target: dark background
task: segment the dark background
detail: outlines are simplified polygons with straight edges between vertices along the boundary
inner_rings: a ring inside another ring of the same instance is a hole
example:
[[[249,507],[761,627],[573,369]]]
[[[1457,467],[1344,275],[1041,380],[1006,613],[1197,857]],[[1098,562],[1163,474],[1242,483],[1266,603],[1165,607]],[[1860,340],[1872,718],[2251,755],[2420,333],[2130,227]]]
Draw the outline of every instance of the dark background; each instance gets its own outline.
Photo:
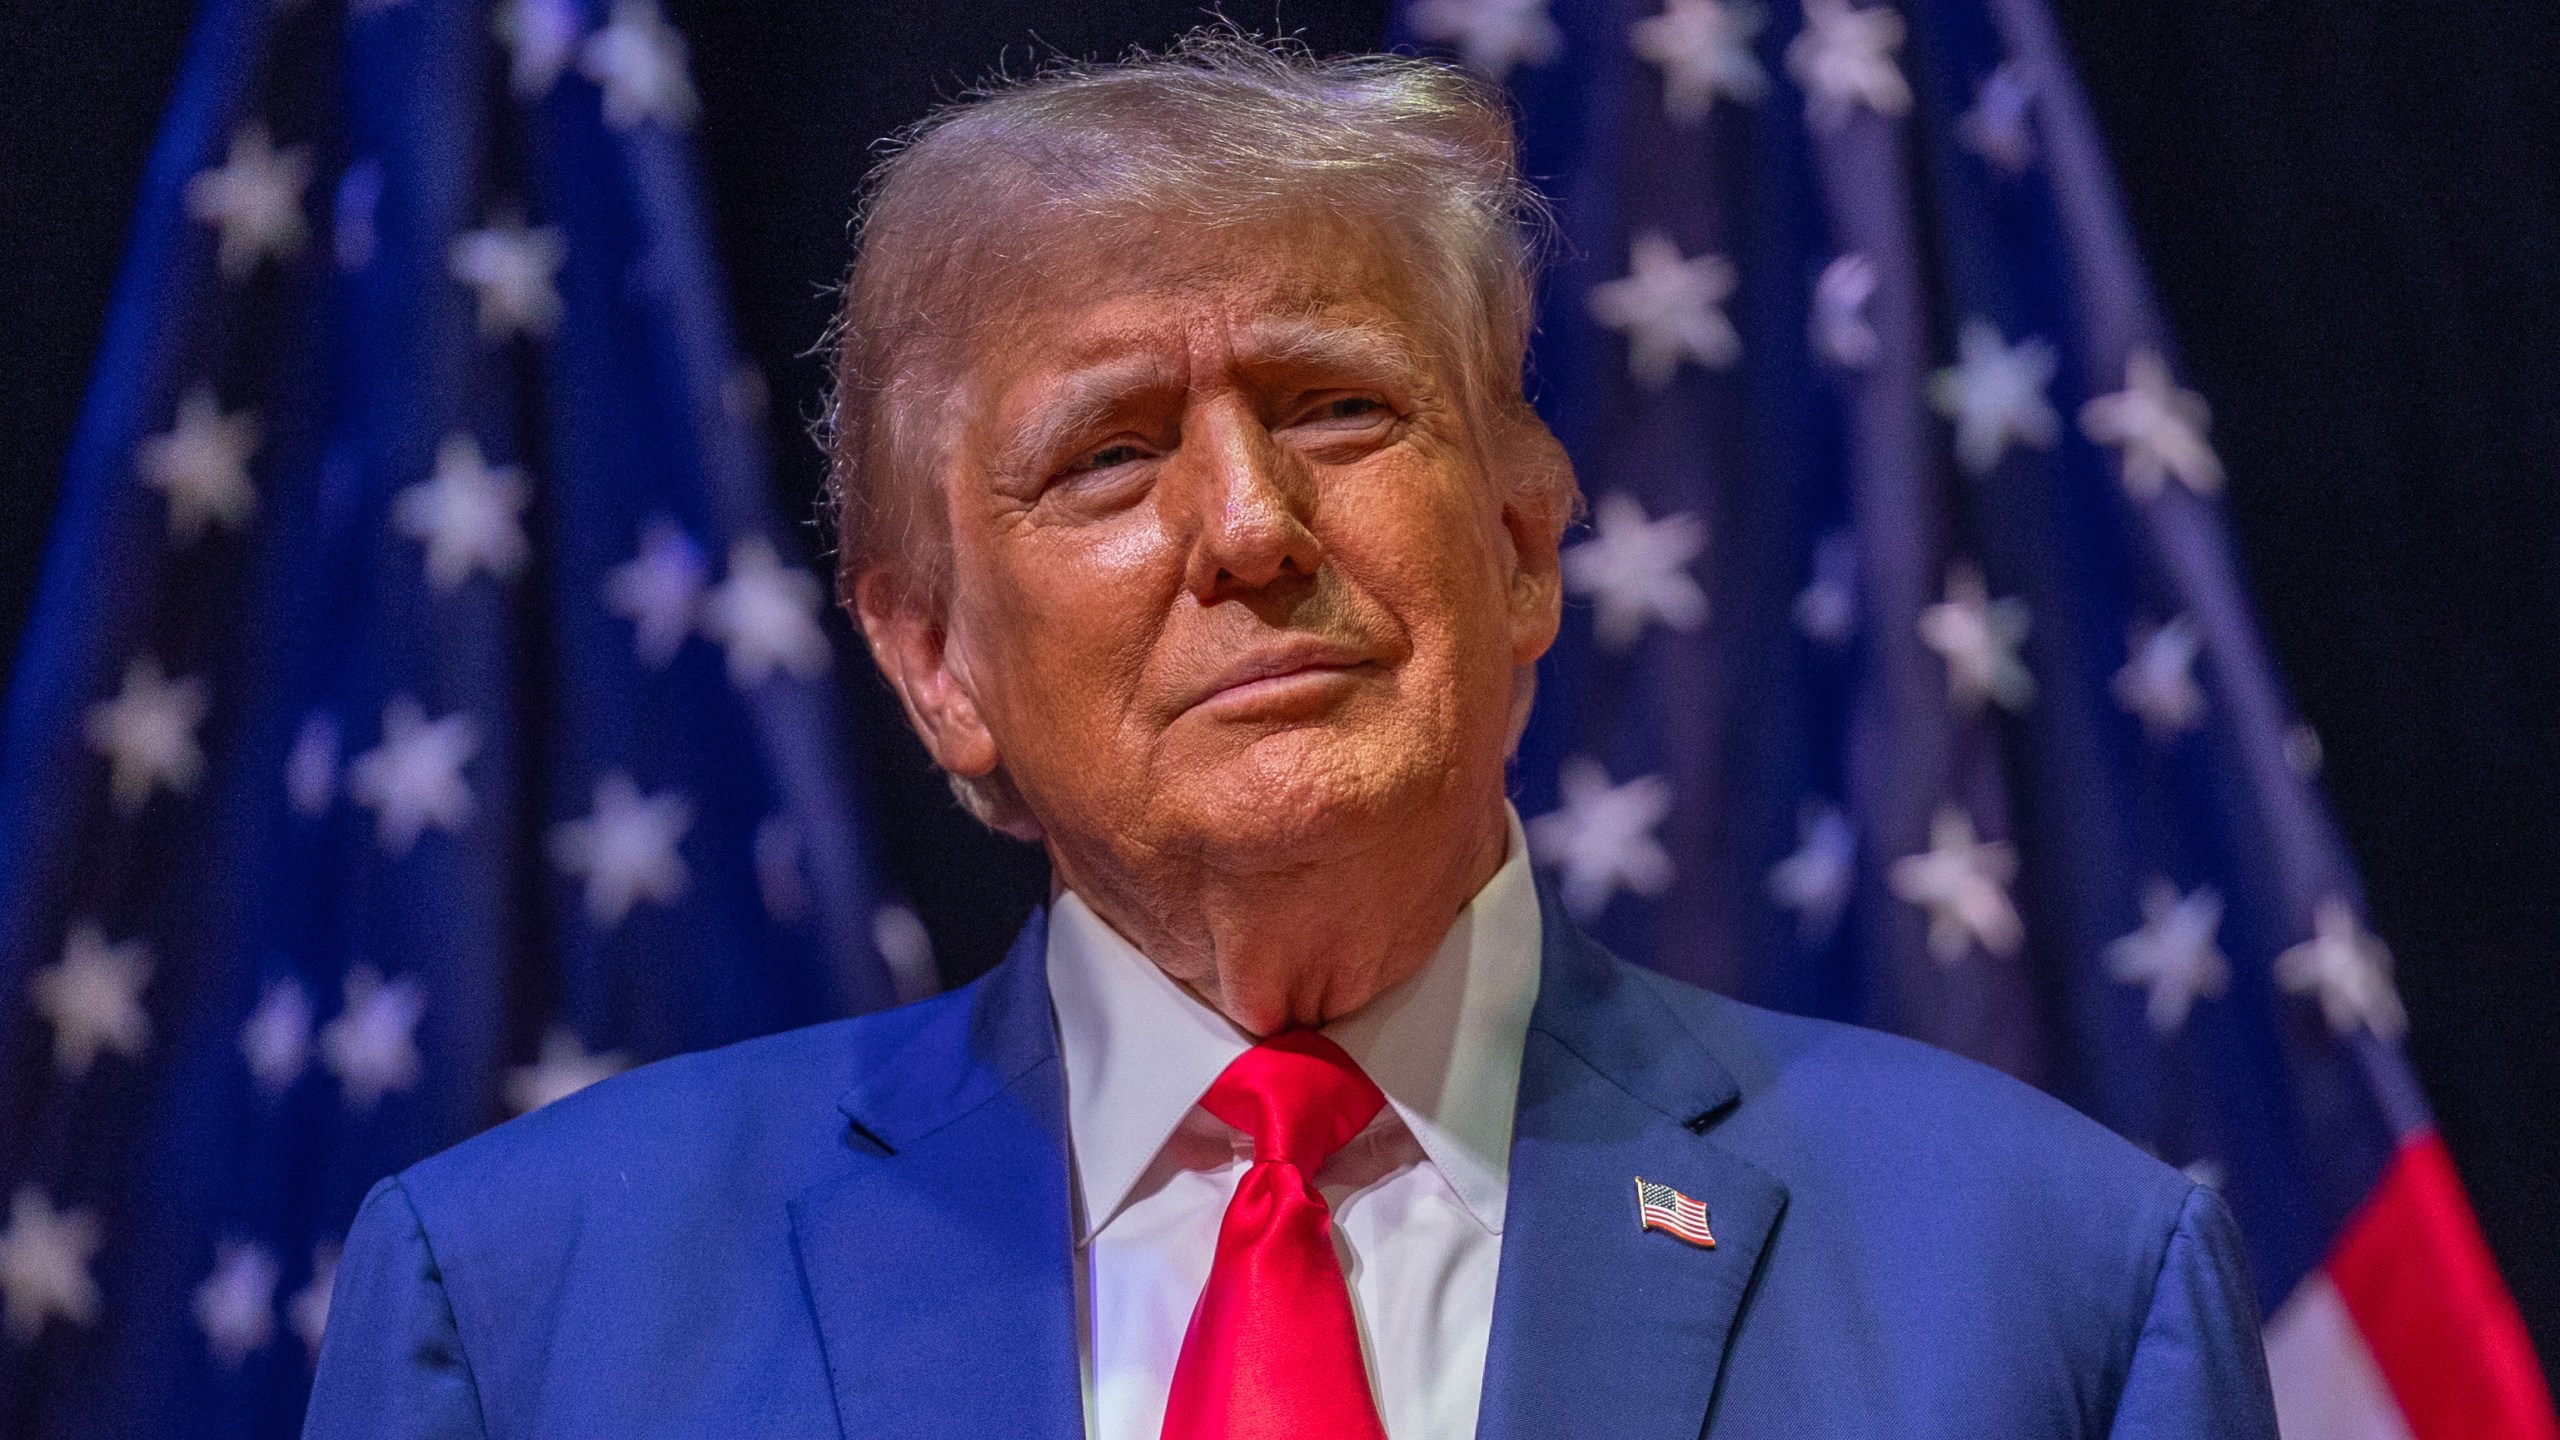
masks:
[[[2545,0],[2410,4],[2403,0],[2054,0],[2114,154],[2136,227],[2199,388],[2213,399],[2241,554],[2288,681],[2327,745],[2326,784],[2368,879],[2373,920],[2397,954],[2416,1064],[2550,1371],[2560,1359],[2560,675],[2560,8]],[[877,140],[996,65],[1163,41],[1202,15],[1187,0],[670,1],[670,16],[690,37],[704,108],[702,142],[743,338],[775,390],[777,485],[790,514],[809,513],[818,456],[795,429],[816,407],[822,367],[806,353],[825,324],[855,187]],[[185,47],[189,8],[172,0],[0,0],[0,660],[15,645],[146,154]],[[980,834],[953,809],[876,683],[863,684],[854,729],[867,748],[892,882],[916,902],[954,979],[990,964],[1044,882],[1036,854]],[[1288,0],[1276,18],[1320,50],[1371,48],[1382,34],[1386,0]],[[1229,0],[1239,21],[1269,27],[1275,0]]]

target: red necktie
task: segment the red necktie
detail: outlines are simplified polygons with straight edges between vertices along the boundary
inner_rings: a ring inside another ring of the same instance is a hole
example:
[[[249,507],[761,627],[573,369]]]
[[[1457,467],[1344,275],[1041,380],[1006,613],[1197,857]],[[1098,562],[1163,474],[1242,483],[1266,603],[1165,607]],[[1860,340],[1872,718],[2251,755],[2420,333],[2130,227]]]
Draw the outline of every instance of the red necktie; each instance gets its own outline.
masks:
[[[1254,1139],[1253,1159],[1224,1213],[1211,1272],[1181,1347],[1161,1434],[1164,1440],[1384,1440],[1342,1271],[1332,1243],[1330,1209],[1313,1180],[1327,1158],[1361,1131],[1384,1104],[1384,1096],[1339,1046],[1310,1029],[1274,1035],[1230,1064],[1199,1102],[1206,1111]]]

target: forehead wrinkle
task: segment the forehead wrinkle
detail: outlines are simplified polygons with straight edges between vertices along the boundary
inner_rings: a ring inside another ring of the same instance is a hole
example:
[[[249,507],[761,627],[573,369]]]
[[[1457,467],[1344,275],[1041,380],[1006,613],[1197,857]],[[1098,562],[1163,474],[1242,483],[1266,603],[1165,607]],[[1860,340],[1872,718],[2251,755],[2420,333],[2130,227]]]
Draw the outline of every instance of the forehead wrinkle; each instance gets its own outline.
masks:
[[[1407,338],[1395,331],[1375,324],[1331,322],[1311,319],[1255,320],[1242,328],[1235,345],[1238,365],[1293,365],[1381,380],[1419,380],[1425,371],[1420,357]]]

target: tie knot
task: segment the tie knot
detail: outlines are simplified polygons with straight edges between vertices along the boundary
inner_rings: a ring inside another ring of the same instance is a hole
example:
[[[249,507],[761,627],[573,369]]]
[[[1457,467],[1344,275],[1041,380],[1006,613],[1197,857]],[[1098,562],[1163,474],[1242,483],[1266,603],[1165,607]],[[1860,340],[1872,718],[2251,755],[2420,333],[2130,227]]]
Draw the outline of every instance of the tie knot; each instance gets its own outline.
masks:
[[[1311,1178],[1334,1152],[1360,1132],[1386,1103],[1383,1094],[1341,1047],[1314,1030],[1298,1029],[1271,1036],[1230,1063],[1199,1102],[1213,1116],[1253,1138],[1256,1162],[1286,1162]]]

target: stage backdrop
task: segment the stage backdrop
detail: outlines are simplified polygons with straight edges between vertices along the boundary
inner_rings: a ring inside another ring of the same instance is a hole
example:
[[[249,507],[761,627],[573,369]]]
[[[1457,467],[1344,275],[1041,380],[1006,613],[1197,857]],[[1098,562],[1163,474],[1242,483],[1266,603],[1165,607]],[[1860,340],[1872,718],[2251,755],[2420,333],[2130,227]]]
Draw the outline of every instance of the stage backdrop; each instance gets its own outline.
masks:
[[[1571,608],[1517,770],[1532,846],[1582,920],[1621,953],[1728,994],[1914,1035],[2040,1084],[2223,1194],[2245,1229],[2287,1436],[2542,1440],[2559,1433],[2539,1368],[2399,1047],[2407,1021],[2345,850],[2317,793],[2318,744],[2279,686],[2233,564],[2208,401],[2190,388],[2148,287],[2081,92],[2042,1],[1406,0],[1398,36],[1443,47],[1508,85],[1524,116],[1528,170],[1547,180],[1560,230],[1534,358],[1535,397],[1575,459],[1593,514],[1563,561]]]

